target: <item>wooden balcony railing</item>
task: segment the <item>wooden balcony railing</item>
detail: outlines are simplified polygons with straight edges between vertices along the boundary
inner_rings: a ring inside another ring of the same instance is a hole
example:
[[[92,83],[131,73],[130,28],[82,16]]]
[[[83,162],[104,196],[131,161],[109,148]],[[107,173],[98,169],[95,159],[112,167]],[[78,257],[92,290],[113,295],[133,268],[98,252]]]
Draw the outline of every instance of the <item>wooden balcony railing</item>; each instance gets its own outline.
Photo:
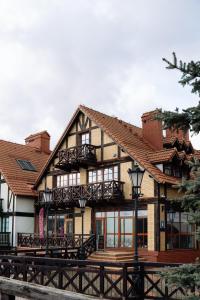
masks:
[[[104,201],[108,202],[112,202],[119,201],[123,199],[123,182],[112,180],[114,181],[109,181],[84,185],[70,186],[60,188],[56,188],[52,189],[52,198],[51,202],[52,206],[60,207],[63,205],[70,207],[77,206],[79,198],[83,198],[87,200],[87,205],[95,204],[99,201],[102,205]],[[40,205],[40,206],[45,204],[43,194],[43,192],[41,191],[37,200],[36,205]]]
[[[97,160],[96,155],[96,147],[92,145],[88,144],[84,144],[84,145],[73,147],[67,149],[61,150],[58,153],[58,162],[56,166],[58,168],[63,169],[68,171],[72,169],[77,169],[80,167],[85,167],[89,165],[95,165]]]

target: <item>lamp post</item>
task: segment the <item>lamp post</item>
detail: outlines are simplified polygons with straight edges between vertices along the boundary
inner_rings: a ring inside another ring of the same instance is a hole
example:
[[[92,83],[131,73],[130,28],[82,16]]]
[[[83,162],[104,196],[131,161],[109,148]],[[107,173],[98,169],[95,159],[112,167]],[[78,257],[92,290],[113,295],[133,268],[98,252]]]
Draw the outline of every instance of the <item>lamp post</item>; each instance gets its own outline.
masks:
[[[48,189],[50,188],[45,188],[47,189],[43,192],[43,197],[45,205],[46,211],[46,255],[48,255],[49,245],[49,228],[48,223],[49,209],[52,199],[52,190]]]
[[[83,198],[82,198],[80,199],[79,200],[79,205],[81,210],[82,224],[82,231],[81,242],[80,257],[82,260],[85,259],[85,253],[83,245],[84,228],[84,216],[85,208],[87,200]]]
[[[134,200],[134,207],[135,213],[134,224],[135,228],[134,243],[134,261],[137,262],[138,262],[138,235],[137,237],[138,231],[138,199],[140,195],[141,185],[143,177],[145,170],[140,169],[139,166],[135,166],[131,169],[128,169],[128,174],[130,178],[132,186],[132,200]]]

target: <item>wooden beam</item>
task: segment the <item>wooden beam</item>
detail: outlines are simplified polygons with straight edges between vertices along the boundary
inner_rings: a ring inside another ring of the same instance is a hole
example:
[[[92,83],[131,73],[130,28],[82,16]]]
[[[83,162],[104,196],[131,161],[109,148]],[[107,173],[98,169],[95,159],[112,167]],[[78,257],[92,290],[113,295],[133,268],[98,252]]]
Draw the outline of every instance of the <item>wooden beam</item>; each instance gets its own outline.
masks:
[[[43,286],[31,283],[21,281],[4,277],[0,277],[0,292],[5,295],[12,296],[16,296],[30,299],[41,300],[56,300],[54,299],[61,300],[87,300],[94,299],[99,300],[99,298],[94,297],[77,293],[62,290],[50,287]]]

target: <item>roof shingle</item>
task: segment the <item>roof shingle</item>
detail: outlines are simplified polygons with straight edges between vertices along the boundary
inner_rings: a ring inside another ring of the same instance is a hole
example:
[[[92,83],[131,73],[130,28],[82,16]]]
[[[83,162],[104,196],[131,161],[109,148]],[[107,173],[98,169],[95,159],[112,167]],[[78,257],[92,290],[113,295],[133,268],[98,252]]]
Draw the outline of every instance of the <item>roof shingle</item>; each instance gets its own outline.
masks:
[[[2,140],[0,140],[0,171],[3,175],[7,183],[15,195],[31,196],[35,196],[36,192],[32,189],[35,182],[42,168],[47,160],[49,156],[35,148],[31,147],[27,145],[23,145]],[[37,171],[31,171],[23,170],[18,163],[16,159],[20,159],[30,161],[35,167]]]

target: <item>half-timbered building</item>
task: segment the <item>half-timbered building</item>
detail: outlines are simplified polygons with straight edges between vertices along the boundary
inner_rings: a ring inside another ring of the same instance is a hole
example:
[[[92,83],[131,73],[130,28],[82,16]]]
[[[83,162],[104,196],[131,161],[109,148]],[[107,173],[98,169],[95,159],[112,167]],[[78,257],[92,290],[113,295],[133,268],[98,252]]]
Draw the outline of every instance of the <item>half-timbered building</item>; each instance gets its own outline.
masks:
[[[34,202],[36,198],[36,192],[32,189],[38,176],[50,153],[49,148],[50,135],[45,131],[30,136],[25,139],[26,144],[24,145],[2,140],[0,140],[0,248],[8,246],[16,246],[18,233],[26,232],[30,233],[34,233]]]
[[[188,214],[182,211],[178,205],[172,205],[172,200],[180,196],[172,186],[180,181],[182,176],[189,177],[189,168],[185,161],[195,153],[189,138],[189,134],[181,131],[175,132],[169,130],[163,131],[161,122],[155,118],[156,111],[145,113],[141,117],[142,124],[141,128],[82,105],[77,109],[38,178],[35,187],[39,193],[36,203],[36,226],[38,222],[40,208],[45,207],[43,192],[48,188],[52,190],[52,198],[49,204],[48,229],[51,236],[62,236],[66,234],[81,234],[82,229],[79,199],[83,198],[87,200],[84,218],[84,234],[96,234],[103,243],[103,248],[107,250],[133,250],[134,230],[134,204],[132,198],[132,189],[127,170],[137,164],[145,170],[141,190],[141,196],[139,200],[138,223],[138,245],[140,249],[140,255],[155,261],[191,261],[200,255],[195,238],[195,227],[188,223]],[[40,231],[38,225],[35,232]]]

